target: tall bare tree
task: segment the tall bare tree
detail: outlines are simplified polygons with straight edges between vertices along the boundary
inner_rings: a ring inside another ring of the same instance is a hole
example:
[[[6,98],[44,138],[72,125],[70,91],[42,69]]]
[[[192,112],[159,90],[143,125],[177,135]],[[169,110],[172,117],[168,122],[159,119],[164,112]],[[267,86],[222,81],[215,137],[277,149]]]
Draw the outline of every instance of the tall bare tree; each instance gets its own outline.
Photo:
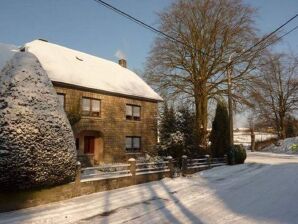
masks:
[[[247,5],[243,4],[241,0],[178,0],[166,10],[160,14],[160,30],[179,41],[173,41],[166,37],[161,36],[156,38],[154,45],[149,57],[146,72],[147,80],[157,88],[161,92],[166,92],[167,96],[189,98],[194,102],[196,111],[196,124],[198,136],[198,144],[203,147],[206,143],[208,108],[208,104],[209,100],[227,94],[227,79],[224,72],[227,68],[229,60],[235,61],[232,82],[238,84],[233,87],[242,88],[246,74],[255,68],[256,59],[264,47],[265,42],[243,54],[243,49],[249,49],[257,40],[253,19],[255,14],[255,10]],[[235,99],[239,98],[235,93]]]
[[[260,74],[254,81],[254,88],[252,92],[253,99],[256,104],[255,109],[258,113],[261,121],[266,122],[274,126],[279,134],[279,138],[284,139],[286,135],[285,125],[286,116],[298,110],[298,58],[282,54],[278,54],[268,53],[261,62],[259,70]]]

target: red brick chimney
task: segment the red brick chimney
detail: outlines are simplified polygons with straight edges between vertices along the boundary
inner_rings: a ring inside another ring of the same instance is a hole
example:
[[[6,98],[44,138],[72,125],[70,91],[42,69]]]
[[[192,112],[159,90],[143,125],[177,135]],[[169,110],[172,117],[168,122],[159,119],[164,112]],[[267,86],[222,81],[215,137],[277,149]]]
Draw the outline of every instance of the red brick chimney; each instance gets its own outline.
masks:
[[[125,59],[121,59],[118,61],[119,65],[120,65],[125,68],[127,68],[127,63]]]

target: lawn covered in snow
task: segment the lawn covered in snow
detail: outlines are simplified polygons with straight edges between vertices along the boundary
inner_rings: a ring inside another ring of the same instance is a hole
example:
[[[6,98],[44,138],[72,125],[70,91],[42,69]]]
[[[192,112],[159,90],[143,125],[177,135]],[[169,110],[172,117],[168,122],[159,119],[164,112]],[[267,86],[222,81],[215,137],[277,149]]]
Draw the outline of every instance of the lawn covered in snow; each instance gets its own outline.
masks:
[[[213,223],[286,223],[297,223],[298,217],[297,207],[298,189],[298,156],[290,155],[278,155],[271,153],[248,153],[247,164],[232,166],[223,166],[204,171],[191,176],[172,179],[167,178],[163,180],[129,187],[106,192],[102,192],[71,199],[61,202],[13,212],[0,214],[0,223],[103,223]]]

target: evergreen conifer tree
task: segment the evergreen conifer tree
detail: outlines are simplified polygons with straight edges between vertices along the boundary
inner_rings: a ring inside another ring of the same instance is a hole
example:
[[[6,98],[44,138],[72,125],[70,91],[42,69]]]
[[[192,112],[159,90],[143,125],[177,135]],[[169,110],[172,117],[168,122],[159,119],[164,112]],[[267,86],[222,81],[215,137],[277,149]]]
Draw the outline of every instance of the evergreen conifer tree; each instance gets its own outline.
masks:
[[[214,120],[212,124],[212,130],[210,135],[211,147],[211,152],[213,157],[222,157],[227,153],[230,146],[229,137],[229,124],[228,113],[226,105],[222,102],[218,102],[217,106]]]
[[[187,152],[189,156],[193,157],[197,156],[198,152],[198,147],[196,147],[196,143],[195,120],[195,115],[187,106],[183,105],[179,107],[177,118],[177,129],[183,134],[184,138],[184,147]]]
[[[165,102],[163,112],[161,117],[160,132],[160,140],[161,144],[165,144],[170,140],[171,134],[175,133],[177,131],[176,118],[175,111],[172,105],[169,109],[167,102]]]
[[[296,117],[294,117],[290,115],[289,114],[286,120],[286,138],[295,137],[297,134],[297,122],[295,118]]]

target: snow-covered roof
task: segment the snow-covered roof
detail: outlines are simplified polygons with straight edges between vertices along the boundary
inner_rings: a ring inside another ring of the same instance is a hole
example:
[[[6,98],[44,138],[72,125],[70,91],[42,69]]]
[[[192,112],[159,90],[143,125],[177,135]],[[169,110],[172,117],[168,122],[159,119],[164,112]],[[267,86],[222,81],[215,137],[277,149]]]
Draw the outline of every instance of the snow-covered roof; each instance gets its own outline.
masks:
[[[40,40],[35,40],[25,45],[25,49],[36,56],[52,81],[57,82],[104,91],[149,99],[158,101],[162,101],[162,98],[147,84],[136,74],[128,69],[123,67],[116,63],[78,51],[55,44]]]

